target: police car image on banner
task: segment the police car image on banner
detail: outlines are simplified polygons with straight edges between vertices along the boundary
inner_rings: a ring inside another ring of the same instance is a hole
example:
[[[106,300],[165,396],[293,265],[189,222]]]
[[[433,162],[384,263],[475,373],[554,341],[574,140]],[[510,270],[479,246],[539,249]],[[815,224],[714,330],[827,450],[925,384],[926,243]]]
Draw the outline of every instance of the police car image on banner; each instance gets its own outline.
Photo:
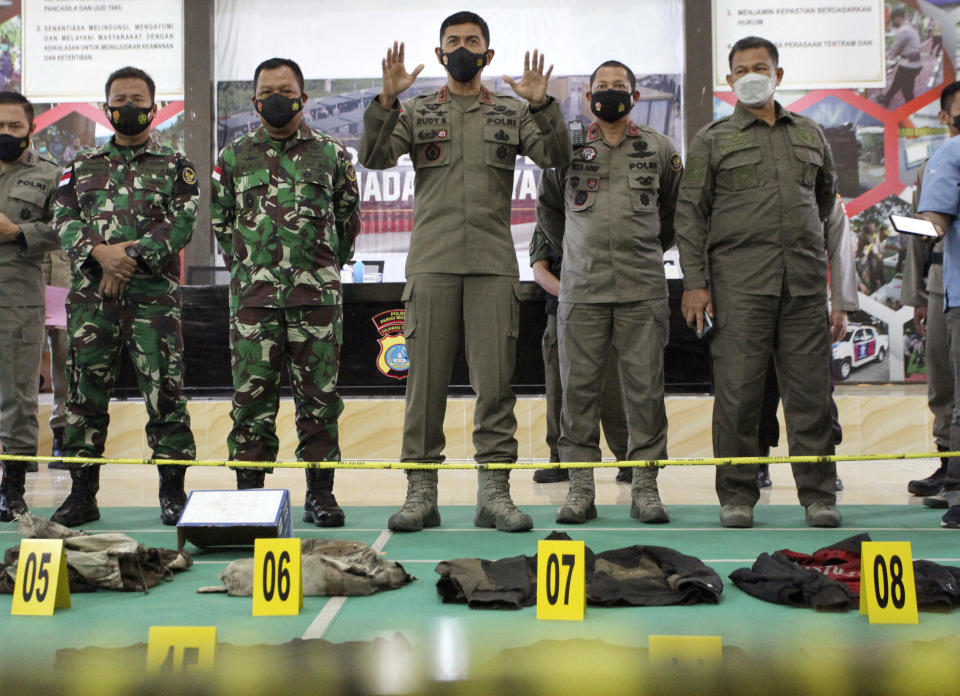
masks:
[[[385,376],[400,380],[405,379],[409,368],[409,362],[403,334],[405,315],[405,309],[394,309],[373,316],[372,320],[381,336],[378,340],[380,347],[376,362],[377,369]]]
[[[850,324],[844,336],[832,345],[832,355],[835,375],[842,380],[849,378],[853,370],[873,361],[883,362],[889,350],[889,340],[887,335],[878,333],[875,327],[868,325]]]

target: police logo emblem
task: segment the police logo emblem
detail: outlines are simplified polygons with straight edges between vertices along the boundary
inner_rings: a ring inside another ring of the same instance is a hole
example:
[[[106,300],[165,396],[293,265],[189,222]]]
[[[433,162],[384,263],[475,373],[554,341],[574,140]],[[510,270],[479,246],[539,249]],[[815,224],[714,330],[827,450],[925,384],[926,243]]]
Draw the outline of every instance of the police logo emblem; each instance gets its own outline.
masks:
[[[590,161],[594,160],[597,156],[597,151],[593,146],[588,146],[581,149],[580,154],[582,160],[586,161]]]
[[[356,172],[353,164],[348,162],[346,166],[345,173],[346,178],[351,182],[356,181]]]
[[[376,360],[376,366],[383,375],[395,379],[402,380],[406,378],[409,367],[409,362],[403,334],[403,327],[405,319],[405,309],[394,309],[375,315],[372,319],[377,331],[381,337],[377,339],[380,346],[380,350]]]
[[[674,171],[680,171],[682,168],[682,161],[680,156],[678,153],[674,153],[671,158],[670,162],[671,166]]]
[[[181,175],[182,179],[186,184],[190,185],[194,185],[196,182],[196,173],[194,169],[190,167],[184,167]]]
[[[588,193],[585,191],[580,191],[575,194],[574,200],[574,204],[579,206],[585,204],[588,199]]]
[[[574,189],[578,188],[580,182],[580,178],[575,176],[570,178],[569,183],[570,187]]]
[[[424,157],[429,161],[436,161],[442,156],[442,147],[436,143],[429,143],[424,149]]]
[[[27,220],[29,219],[31,214],[29,208],[22,208],[19,214],[21,220]]]
[[[650,203],[650,199],[648,194],[645,193],[640,196],[641,201],[644,206],[648,206]]]
[[[502,160],[507,160],[509,152],[505,145],[502,145],[497,148],[495,152],[497,159]]]
[[[501,129],[494,136],[495,139],[501,141],[509,141],[509,136],[505,132],[505,131]]]

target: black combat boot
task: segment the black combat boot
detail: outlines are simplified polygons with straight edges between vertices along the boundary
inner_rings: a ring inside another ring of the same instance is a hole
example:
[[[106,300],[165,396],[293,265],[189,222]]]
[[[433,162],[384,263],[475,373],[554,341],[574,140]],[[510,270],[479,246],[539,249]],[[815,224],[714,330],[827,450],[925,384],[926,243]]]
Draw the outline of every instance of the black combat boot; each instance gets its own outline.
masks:
[[[345,519],[344,512],[339,506],[332,492],[334,473],[334,469],[306,469],[307,489],[305,499],[305,511],[303,517],[303,521],[314,524],[319,527],[339,527],[344,525]]]
[[[160,514],[161,520],[164,525],[176,525],[183,511],[187,498],[184,488],[184,480],[187,466],[173,465],[158,465],[160,481],[159,492]]]
[[[67,470],[69,467],[58,459],[64,455],[63,451],[64,445],[64,428],[52,428],[53,440],[51,454],[55,459],[48,462],[47,469]]]
[[[15,519],[15,513],[26,514],[28,509],[23,497],[25,489],[25,477],[27,466],[22,462],[7,461],[3,465],[3,475],[0,484],[0,521],[7,522]]]
[[[930,497],[937,496],[943,489],[943,484],[949,460],[949,457],[940,457],[941,465],[935,472],[925,479],[912,480],[908,482],[908,491],[911,495]],[[947,449],[938,444],[938,451],[948,451]]]
[[[235,470],[238,490],[257,489],[261,489],[264,487],[266,471],[262,468],[239,468]]]
[[[85,523],[100,519],[100,515],[96,500],[96,494],[99,489],[99,481],[100,465],[70,468],[72,483],[70,494],[50,519],[54,522],[69,527],[75,527]]]

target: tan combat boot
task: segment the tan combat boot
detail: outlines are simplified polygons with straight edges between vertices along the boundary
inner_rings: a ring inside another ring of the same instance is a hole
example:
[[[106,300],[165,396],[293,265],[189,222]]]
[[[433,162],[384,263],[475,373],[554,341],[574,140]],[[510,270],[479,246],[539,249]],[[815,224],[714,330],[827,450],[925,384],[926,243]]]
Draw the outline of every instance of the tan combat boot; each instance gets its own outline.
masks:
[[[438,472],[434,470],[407,470],[408,486],[405,502],[400,510],[389,518],[388,527],[391,531],[410,532],[419,531],[426,527],[435,527],[440,525],[441,521],[437,505],[437,490]]]
[[[670,521],[669,512],[660,499],[657,485],[658,467],[634,467],[631,491],[632,502],[630,516],[646,523],[666,523]]]
[[[570,469],[570,483],[567,495],[563,505],[557,510],[556,522],[570,524],[583,524],[588,520],[597,518],[597,510],[595,504],[595,486],[593,469]]]
[[[476,527],[496,527],[499,531],[512,532],[528,532],[533,526],[532,518],[517,508],[511,499],[509,485],[509,471],[480,469],[478,473],[478,483],[477,506],[474,521]]]

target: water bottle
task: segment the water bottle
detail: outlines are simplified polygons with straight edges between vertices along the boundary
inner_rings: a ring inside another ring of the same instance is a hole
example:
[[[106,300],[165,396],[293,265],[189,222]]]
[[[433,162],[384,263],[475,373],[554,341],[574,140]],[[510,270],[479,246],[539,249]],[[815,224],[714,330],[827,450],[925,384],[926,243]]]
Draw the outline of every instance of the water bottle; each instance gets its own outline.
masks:
[[[355,262],[353,266],[353,279],[354,283],[363,283],[364,279],[364,265],[362,261],[358,259]]]

